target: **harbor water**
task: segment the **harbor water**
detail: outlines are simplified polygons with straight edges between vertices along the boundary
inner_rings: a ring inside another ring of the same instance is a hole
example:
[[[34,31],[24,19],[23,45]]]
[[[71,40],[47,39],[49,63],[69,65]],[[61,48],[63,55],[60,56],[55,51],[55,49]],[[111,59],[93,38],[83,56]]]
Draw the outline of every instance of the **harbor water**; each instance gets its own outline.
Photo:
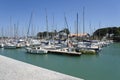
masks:
[[[37,54],[32,54],[26,53],[25,49],[5,49],[1,48],[0,51],[0,55],[2,55],[13,58],[14,59],[22,61],[28,63],[45,68],[59,72],[73,76],[85,79],[86,80],[119,80],[120,78],[120,43],[113,43],[108,46],[103,48],[99,53],[100,54],[94,55],[89,55],[73,56],[65,55],[49,54],[45,54],[41,55]]]

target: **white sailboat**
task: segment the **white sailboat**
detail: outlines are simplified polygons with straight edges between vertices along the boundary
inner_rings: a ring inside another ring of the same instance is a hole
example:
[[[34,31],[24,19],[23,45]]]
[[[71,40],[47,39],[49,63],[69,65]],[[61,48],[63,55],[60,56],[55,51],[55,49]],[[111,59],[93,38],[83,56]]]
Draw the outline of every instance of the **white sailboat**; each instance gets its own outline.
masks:
[[[2,43],[0,43],[0,48],[3,48],[4,46],[4,44]]]
[[[4,45],[5,50],[6,49],[16,49],[16,44],[8,42]]]
[[[2,34],[1,32],[2,36],[0,42],[0,48],[3,48],[4,47],[4,43],[2,42],[4,42],[3,35],[3,26],[1,30]]]

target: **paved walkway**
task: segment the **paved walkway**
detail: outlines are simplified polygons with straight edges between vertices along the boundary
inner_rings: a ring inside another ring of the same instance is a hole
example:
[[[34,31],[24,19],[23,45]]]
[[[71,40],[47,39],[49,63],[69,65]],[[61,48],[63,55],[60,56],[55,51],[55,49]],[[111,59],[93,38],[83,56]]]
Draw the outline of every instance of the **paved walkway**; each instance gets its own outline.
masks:
[[[53,71],[39,67],[26,63],[19,61],[6,57],[0,55],[0,80],[84,80],[79,78],[78,78],[67,75]]]

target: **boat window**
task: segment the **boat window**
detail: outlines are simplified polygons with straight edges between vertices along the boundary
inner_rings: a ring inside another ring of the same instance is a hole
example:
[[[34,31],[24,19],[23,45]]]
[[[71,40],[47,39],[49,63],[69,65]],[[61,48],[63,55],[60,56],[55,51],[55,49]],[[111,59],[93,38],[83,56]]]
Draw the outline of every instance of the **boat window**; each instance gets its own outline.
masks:
[[[40,47],[37,48],[40,49]]]

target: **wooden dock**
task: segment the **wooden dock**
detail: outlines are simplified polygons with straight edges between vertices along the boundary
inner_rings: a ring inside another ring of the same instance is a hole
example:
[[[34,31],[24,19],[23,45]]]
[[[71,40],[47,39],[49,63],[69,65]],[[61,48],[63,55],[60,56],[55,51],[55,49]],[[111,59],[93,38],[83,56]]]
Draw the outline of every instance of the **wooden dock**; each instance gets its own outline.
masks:
[[[0,80],[84,80],[76,77],[75,77],[64,74],[57,72],[46,69],[39,67],[26,63],[19,61],[6,57],[0,55]]]
[[[81,54],[81,52],[69,52],[65,51],[53,50],[48,50],[48,53],[60,54],[64,54],[76,56],[80,56]]]

